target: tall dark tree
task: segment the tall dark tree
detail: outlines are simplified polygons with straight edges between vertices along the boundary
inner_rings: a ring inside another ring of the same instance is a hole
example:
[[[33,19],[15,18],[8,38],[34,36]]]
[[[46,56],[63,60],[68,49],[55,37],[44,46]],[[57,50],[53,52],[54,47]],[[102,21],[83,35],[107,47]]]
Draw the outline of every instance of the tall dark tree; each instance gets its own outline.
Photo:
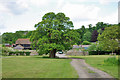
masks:
[[[92,28],[92,24],[87,25],[89,26],[89,31],[92,32],[93,31]]]
[[[91,40],[91,42],[96,42],[97,40],[98,34],[100,34],[96,31],[98,30],[94,30],[92,33]]]
[[[74,27],[72,21],[70,21],[70,18],[65,16],[65,14],[64,13],[60,13],[56,14],[52,12],[48,12],[50,13],[46,13],[42,18],[42,21],[37,24],[35,24],[36,29],[31,36],[32,45],[34,48],[35,46],[39,54],[45,54],[49,53],[49,57],[51,58],[55,58],[55,53],[59,50],[68,50],[72,48],[72,45],[80,40],[79,33],[74,30],[69,29]]]
[[[81,44],[83,41],[83,37],[86,31],[86,29],[84,25],[82,25],[81,29],[80,27],[81,31],[81,39],[82,37]]]

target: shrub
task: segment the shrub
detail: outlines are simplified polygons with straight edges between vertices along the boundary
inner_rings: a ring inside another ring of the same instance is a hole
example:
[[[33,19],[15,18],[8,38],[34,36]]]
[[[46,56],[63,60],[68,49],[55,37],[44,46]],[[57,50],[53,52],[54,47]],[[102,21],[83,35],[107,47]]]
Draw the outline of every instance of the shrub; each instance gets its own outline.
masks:
[[[18,52],[21,54],[19,55],[24,55],[25,52],[23,51]]]
[[[118,59],[115,57],[109,57],[108,59],[104,60],[104,65],[111,65],[109,66],[113,65],[111,66],[118,65]]]
[[[83,41],[82,45],[89,45],[92,44],[88,41]]]
[[[89,51],[89,55],[98,55],[99,52],[99,55],[103,55],[110,54],[112,52],[110,51]],[[113,52],[116,53],[118,56],[119,52],[117,51]]]
[[[28,56],[29,56],[31,52],[25,52],[27,57]]]
[[[10,55],[14,54],[18,55],[21,54],[19,55],[24,55],[25,52],[21,51],[10,51],[9,54]]]
[[[2,53],[9,53],[9,51],[12,51],[10,49],[6,47],[2,47]]]
[[[97,51],[89,51],[89,55],[97,55]]]

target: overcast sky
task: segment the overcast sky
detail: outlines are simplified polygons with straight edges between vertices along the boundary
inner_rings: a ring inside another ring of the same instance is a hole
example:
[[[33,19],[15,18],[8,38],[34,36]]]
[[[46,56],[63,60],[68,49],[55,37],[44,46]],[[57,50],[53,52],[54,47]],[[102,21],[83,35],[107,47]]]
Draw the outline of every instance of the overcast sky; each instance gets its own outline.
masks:
[[[107,23],[113,24],[117,24],[118,22],[118,1],[120,0],[0,0],[0,31],[1,33],[8,32],[14,32],[20,30],[34,30],[34,24],[35,24],[41,21],[42,16],[46,13],[51,12],[56,12],[54,13],[63,12],[68,18],[69,16],[72,22],[73,20],[74,27],[75,29],[80,28],[81,28],[82,25],[85,25],[85,27],[88,27],[88,24],[92,24],[95,25],[96,23],[101,21]]]

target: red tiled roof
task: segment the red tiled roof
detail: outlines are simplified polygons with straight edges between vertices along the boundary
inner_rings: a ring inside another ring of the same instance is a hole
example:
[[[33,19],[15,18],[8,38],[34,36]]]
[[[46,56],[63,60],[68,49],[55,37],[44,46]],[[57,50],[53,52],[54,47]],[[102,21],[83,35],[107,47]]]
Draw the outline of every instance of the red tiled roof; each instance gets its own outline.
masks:
[[[16,44],[31,44],[30,40],[28,39],[18,39],[17,41],[16,39]]]

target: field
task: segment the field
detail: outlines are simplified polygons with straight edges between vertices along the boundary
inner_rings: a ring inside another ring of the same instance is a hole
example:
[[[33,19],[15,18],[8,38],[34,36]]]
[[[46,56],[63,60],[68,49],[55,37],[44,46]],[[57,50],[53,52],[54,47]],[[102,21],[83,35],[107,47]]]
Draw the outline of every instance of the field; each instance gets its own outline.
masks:
[[[116,78],[118,78],[118,66],[102,65],[104,64],[104,60],[105,60],[110,57],[112,56],[109,55],[93,55],[89,56],[69,56],[75,58],[80,58],[85,59],[86,63],[92,66],[93,67],[94,67],[106,72],[112,76]],[[117,56],[116,56],[117,58],[119,57]]]
[[[12,58],[3,58],[2,61],[3,61],[2,64],[3,62],[2,67],[2,74],[3,78],[76,78],[78,77],[77,73],[71,65],[70,66],[71,59],[54,59],[44,58],[40,56],[18,56],[16,57],[12,56]]]
[[[6,59],[5,55],[2,60],[2,74],[3,78],[78,78],[78,75],[74,68],[70,65],[71,59],[51,59],[46,57],[38,56],[8,56]],[[106,58],[112,57],[108,55],[92,55],[90,56],[69,56],[75,58],[80,58],[85,59],[86,63],[87,63],[92,66],[101,70],[102,70],[106,72],[112,76],[116,78],[118,78],[118,66],[116,66],[102,65],[104,64],[104,60],[108,59]]]

